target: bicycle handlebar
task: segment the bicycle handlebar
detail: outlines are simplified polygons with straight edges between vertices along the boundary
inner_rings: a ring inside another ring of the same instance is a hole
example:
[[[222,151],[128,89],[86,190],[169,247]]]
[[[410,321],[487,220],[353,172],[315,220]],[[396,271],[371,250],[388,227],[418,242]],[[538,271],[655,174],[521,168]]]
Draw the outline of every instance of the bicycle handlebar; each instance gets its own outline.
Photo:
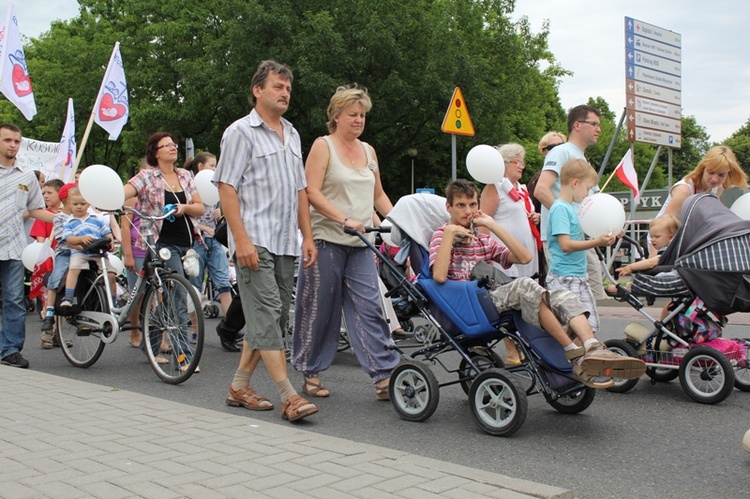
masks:
[[[151,221],[156,221],[163,220],[177,213],[177,209],[176,208],[164,214],[160,215],[152,216],[144,214],[133,207],[123,206],[122,212],[129,211],[140,217],[141,219]]]

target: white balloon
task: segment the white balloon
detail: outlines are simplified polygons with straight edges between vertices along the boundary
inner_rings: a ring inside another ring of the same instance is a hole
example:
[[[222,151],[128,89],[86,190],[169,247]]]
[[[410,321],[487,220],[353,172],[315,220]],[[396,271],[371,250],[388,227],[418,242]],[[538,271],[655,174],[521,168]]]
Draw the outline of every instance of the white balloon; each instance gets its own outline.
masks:
[[[121,178],[114,170],[107,166],[103,165],[91,165],[83,170],[80,176],[78,184],[80,192],[84,199],[94,207],[104,210],[117,210],[122,208],[125,198],[124,186]]]
[[[125,275],[125,267],[123,261],[117,256],[109,253],[108,257],[110,264],[114,267],[116,275]]]
[[[501,153],[495,148],[488,145],[477,145],[471,149],[467,155],[466,160],[467,169],[474,179],[484,184],[492,184],[503,181],[505,170],[505,165]]]
[[[578,214],[582,230],[591,238],[596,238],[602,235],[610,233],[616,235],[621,232],[625,224],[626,214],[621,202],[613,196],[603,193],[596,193],[596,194],[586,197],[581,204]]]
[[[22,262],[25,268],[30,271],[33,271],[36,263],[38,259],[43,243],[36,241],[26,246],[22,252],[22,257],[21,255]]]
[[[394,244],[391,238],[391,236],[390,232],[380,232],[381,237],[384,242],[388,245],[390,246],[394,246]],[[381,222],[381,227],[392,227],[392,223],[388,220],[386,219]]]
[[[747,193],[738,198],[732,205],[730,209],[734,213],[744,220],[750,220],[750,193]]]
[[[209,169],[205,169],[197,173],[194,180],[202,201],[205,205],[213,206],[219,202],[219,194],[218,189],[212,182],[214,171]]]

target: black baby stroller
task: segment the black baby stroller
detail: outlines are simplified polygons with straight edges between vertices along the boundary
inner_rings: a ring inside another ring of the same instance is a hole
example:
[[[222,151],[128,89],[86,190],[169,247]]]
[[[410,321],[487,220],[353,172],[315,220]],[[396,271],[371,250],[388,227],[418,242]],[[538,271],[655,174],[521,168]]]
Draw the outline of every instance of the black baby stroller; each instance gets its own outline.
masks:
[[[475,421],[487,433],[499,436],[510,436],[522,426],[527,414],[527,395],[542,393],[549,404],[560,412],[574,414],[586,410],[594,400],[595,390],[584,386],[572,377],[572,365],[566,360],[563,348],[546,332],[524,322],[518,312],[512,311],[498,314],[482,281],[436,283],[430,276],[426,253],[432,231],[446,221],[445,200],[431,200],[433,206],[442,206],[442,210],[425,213],[430,207],[429,195],[417,194],[400,199],[389,216],[401,238],[408,234],[413,268],[419,268],[417,261],[423,262],[421,275],[414,285],[385,258],[389,269],[398,279],[397,290],[409,297],[423,316],[440,333],[433,343],[414,346],[414,351],[407,355],[404,351],[407,347],[396,347],[404,356],[401,364],[393,371],[389,388],[391,402],[401,418],[411,421],[426,421],[438,407],[440,388],[458,383],[467,394]],[[493,348],[506,336],[512,338],[525,359],[521,365],[506,368]],[[428,364],[439,365],[457,377],[452,381],[440,384]],[[455,351],[461,358],[457,366],[451,366],[442,355]],[[363,236],[359,235],[369,248],[382,258],[377,248]],[[416,232],[405,232],[414,220],[422,227]]]
[[[714,194],[697,194],[686,199],[680,217],[682,225],[660,259],[658,266],[646,275],[635,275],[632,292],[619,284],[616,299],[628,303],[650,321],[654,327],[649,329],[637,323],[630,324],[625,330],[626,340],[611,340],[605,343],[612,350],[644,360],[648,367],[646,373],[654,383],[670,381],[678,377],[685,393],[697,402],[708,404],[719,403],[729,396],[735,387],[743,391],[750,391],[750,371],[748,367],[749,340],[722,338],[722,329],[727,323],[726,316],[733,312],[750,312],[750,221],[743,220],[727,209]],[[654,319],[643,308],[643,303],[634,294],[639,290],[648,290],[653,294],[669,297],[668,315],[662,320]],[[625,392],[633,388],[639,380],[618,380],[610,391]]]

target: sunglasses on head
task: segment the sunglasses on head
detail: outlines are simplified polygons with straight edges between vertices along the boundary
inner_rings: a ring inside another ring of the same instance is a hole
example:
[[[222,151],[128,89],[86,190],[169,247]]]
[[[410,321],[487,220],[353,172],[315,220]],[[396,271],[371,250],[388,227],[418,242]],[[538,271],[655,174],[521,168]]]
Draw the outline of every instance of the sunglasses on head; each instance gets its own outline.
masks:
[[[542,149],[545,150],[548,152],[550,151],[559,145],[562,145],[560,144],[549,144]]]

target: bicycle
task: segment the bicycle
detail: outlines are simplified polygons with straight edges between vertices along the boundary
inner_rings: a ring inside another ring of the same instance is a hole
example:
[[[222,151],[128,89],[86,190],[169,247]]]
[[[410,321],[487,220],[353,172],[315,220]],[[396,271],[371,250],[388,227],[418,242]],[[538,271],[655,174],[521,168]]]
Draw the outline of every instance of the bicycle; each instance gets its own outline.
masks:
[[[130,325],[128,316],[141,299],[139,316],[143,337],[142,345],[151,366],[159,378],[170,384],[181,384],[194,373],[199,364],[204,342],[204,320],[201,311],[201,301],[194,287],[183,277],[167,267],[165,263],[170,257],[169,249],[163,248],[157,252],[154,246],[153,222],[164,219],[175,213],[175,209],[161,216],[147,216],[130,207],[124,207],[148,223],[142,234],[147,242],[147,256],[134,287],[123,307],[116,307],[112,300],[112,291],[106,273],[105,261],[110,242],[108,238],[95,241],[85,248],[99,257],[102,272],[86,271],[81,272],[76,289],[78,304],[63,316],[57,316],[57,325],[63,354],[72,365],[82,368],[89,368],[99,359],[106,345],[114,342],[121,331],[131,331],[139,327]],[[196,342],[193,349],[189,340],[191,333],[196,333]],[[163,340],[168,345],[166,350],[161,348]]]

